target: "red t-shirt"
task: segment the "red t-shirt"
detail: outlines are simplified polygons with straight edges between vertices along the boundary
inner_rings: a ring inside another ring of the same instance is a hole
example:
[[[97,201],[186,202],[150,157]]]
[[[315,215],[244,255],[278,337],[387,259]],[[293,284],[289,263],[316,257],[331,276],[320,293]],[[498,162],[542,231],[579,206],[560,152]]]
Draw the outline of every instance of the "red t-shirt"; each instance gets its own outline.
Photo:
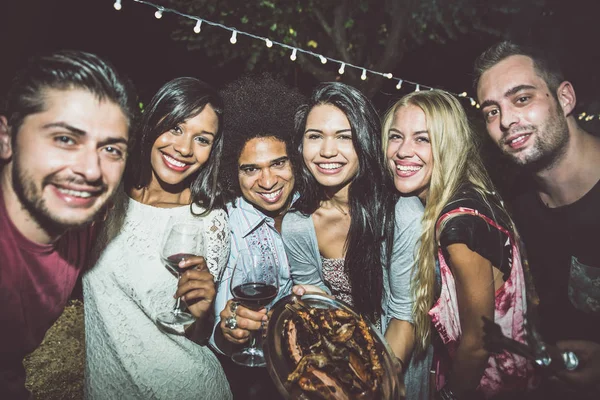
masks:
[[[32,242],[23,236],[13,224],[8,215],[0,186],[0,398],[12,399],[27,398],[29,394],[24,388],[25,374],[22,364],[23,358],[37,348],[43,339],[46,332],[61,314],[67,302],[86,261],[93,237],[91,228],[87,227],[77,231],[71,231],[62,236],[55,244],[43,245]]]

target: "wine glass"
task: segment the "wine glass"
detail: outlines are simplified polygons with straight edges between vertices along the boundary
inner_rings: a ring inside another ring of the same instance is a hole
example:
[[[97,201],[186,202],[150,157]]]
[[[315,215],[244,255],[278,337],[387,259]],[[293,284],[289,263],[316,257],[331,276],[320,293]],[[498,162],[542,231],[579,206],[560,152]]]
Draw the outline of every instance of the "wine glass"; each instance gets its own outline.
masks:
[[[171,217],[169,220],[160,252],[160,256],[166,267],[176,275],[178,280],[187,269],[178,267],[179,262],[184,261],[188,258],[194,256],[200,256],[204,255],[203,225],[201,220],[193,221],[186,220],[184,221]],[[181,310],[181,303],[180,298],[177,298],[175,306],[173,310],[160,313],[157,317],[157,323],[164,328],[171,330],[176,330],[178,326],[190,324],[195,321],[194,316],[187,312]]]
[[[257,311],[271,303],[278,293],[279,283],[278,279],[279,271],[279,266],[273,254],[269,252],[261,252],[257,250],[241,250],[238,255],[230,283],[230,289],[236,301],[249,309]],[[254,367],[261,367],[266,365],[262,347],[262,331],[251,332],[249,346],[232,354],[232,360],[239,365]]]

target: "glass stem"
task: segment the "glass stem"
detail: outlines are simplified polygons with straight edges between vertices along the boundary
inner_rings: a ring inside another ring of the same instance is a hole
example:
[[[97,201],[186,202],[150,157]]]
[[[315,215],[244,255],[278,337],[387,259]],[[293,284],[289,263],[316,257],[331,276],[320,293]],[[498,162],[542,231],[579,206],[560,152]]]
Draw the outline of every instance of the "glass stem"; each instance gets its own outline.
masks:
[[[180,306],[181,302],[181,298],[179,297],[177,297],[174,309],[173,308],[173,313],[176,314],[180,314],[181,312]],[[181,274],[177,273],[177,278],[179,283],[180,277],[181,279]]]

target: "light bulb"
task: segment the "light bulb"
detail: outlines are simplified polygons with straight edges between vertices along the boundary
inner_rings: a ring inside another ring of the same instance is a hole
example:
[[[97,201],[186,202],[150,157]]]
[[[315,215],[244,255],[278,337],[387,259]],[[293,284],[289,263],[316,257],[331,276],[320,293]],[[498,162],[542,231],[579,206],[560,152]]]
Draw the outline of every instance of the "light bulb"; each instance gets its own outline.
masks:
[[[114,9],[118,11],[121,10],[122,6],[121,4],[121,0],[116,0],[114,4],[113,5]]]
[[[467,92],[463,92],[458,95],[460,97],[465,97],[467,96]]]
[[[297,50],[298,49],[294,48],[290,57],[290,60],[295,61],[297,57]]]
[[[341,63],[340,67],[338,71],[339,75],[344,74],[345,70],[345,63]]]
[[[396,89],[399,89],[397,90],[401,89],[403,81],[404,80],[399,80],[397,86],[396,84]]]
[[[237,41],[237,31],[233,31],[232,34],[231,39],[230,37],[230,42],[231,44],[235,44]]]
[[[365,80],[367,79],[366,70],[367,69],[363,69],[362,71],[361,80]]]
[[[470,102],[471,106],[475,106],[476,105],[476,101],[472,98],[470,98]]]
[[[268,39],[265,40],[266,47],[271,48],[273,45],[272,41]]]
[[[415,92],[419,92],[420,90],[420,85],[418,84],[416,84]]]
[[[161,19],[162,17],[162,10],[160,9],[156,11],[155,14],[154,13],[156,19]]]
[[[320,60],[322,64],[324,64],[328,61],[327,60],[324,56],[320,55],[319,58],[320,56]]]
[[[393,77],[392,73],[387,73],[383,75],[385,76],[385,77],[389,79],[392,79]]]
[[[197,20],[197,22],[193,29],[193,31],[197,34],[199,34],[201,32],[201,28],[202,22],[201,20]]]

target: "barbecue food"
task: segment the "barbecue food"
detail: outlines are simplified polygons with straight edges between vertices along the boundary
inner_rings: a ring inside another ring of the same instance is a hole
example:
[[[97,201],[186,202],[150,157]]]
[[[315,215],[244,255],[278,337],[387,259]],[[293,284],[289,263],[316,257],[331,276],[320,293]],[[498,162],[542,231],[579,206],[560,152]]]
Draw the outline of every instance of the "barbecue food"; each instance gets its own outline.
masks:
[[[310,308],[298,300],[286,306],[291,315],[283,323],[283,334],[287,356],[296,368],[288,375],[286,384],[292,393],[300,393],[311,399],[362,400],[379,399],[383,373],[381,355],[375,345],[375,340],[369,327],[361,316],[357,317],[343,310],[327,308]]]

